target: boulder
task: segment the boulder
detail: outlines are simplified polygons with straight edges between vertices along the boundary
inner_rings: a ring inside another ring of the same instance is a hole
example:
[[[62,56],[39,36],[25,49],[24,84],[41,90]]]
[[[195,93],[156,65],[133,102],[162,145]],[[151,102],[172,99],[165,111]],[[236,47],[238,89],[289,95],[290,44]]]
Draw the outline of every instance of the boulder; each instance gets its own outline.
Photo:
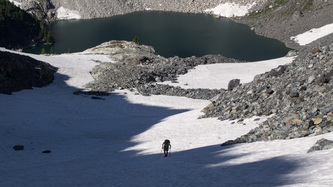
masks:
[[[228,87],[229,92],[230,91],[234,89],[236,87],[240,85],[240,79],[234,79],[230,81],[229,80]]]
[[[54,74],[58,69],[47,63],[41,62],[27,56],[20,55],[7,52],[0,51],[0,93],[7,94],[11,94],[12,92],[19,91],[23,89],[32,89],[32,87],[42,87],[47,85],[51,83],[54,79]]]
[[[312,54],[314,54],[320,52],[320,49],[318,48],[316,48],[312,50]]]
[[[41,153],[47,153],[45,154],[51,153],[51,150],[45,150]]]
[[[17,145],[13,146],[13,148],[15,151],[19,151],[24,150],[24,146],[22,145]]]
[[[270,77],[271,76],[278,76],[282,75],[285,71],[287,66],[281,65],[277,68],[273,69],[269,72]]]
[[[322,139],[319,140],[306,152],[309,153],[314,151],[325,150],[333,148],[333,141],[322,138]]]

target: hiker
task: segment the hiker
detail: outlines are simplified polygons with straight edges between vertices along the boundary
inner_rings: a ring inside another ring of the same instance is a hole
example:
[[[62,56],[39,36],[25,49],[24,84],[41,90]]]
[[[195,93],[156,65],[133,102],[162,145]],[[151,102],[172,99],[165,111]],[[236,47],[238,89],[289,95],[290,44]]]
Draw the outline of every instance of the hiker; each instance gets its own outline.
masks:
[[[166,139],[163,143],[162,146],[163,151],[164,149],[164,157],[167,157],[168,155],[169,148],[170,150],[171,148],[170,140]]]

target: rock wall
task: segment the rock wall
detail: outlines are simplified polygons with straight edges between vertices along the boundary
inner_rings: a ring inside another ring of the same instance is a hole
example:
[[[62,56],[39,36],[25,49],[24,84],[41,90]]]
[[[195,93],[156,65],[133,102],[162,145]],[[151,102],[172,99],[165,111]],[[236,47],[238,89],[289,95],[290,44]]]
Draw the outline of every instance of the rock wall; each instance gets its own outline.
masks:
[[[204,10],[211,8],[213,8],[222,3],[229,2],[234,2],[241,5],[250,3],[257,2],[256,8],[260,7],[265,4],[272,0],[252,0],[248,1],[244,0],[211,0],[207,1],[197,0],[136,0],[98,0],[94,1],[88,0],[82,0],[78,1],[72,0],[51,0],[54,5],[58,8],[62,6],[67,9],[79,11],[80,15],[85,19],[89,19],[99,17],[107,17],[124,14],[136,11],[150,10],[173,11],[191,13],[204,13]]]
[[[36,16],[37,19],[40,20],[44,19],[46,22],[47,23],[51,23],[51,22],[56,20],[56,11],[57,9],[50,0],[14,0],[15,4],[19,6],[20,8],[33,15]]]
[[[93,1],[89,0],[79,0],[81,1],[73,0],[17,0],[14,2],[19,2],[24,10],[34,14],[39,18],[43,17],[49,20],[54,20],[58,10],[61,6],[66,9],[78,12],[83,19],[87,19],[107,17],[129,13],[136,11],[152,10],[165,11],[172,11],[190,13],[205,13],[206,9],[214,8],[220,4],[229,3],[233,3],[237,5],[254,5],[251,9],[252,11],[259,10],[267,6],[275,0],[211,0],[207,1],[197,0],[97,0]]]

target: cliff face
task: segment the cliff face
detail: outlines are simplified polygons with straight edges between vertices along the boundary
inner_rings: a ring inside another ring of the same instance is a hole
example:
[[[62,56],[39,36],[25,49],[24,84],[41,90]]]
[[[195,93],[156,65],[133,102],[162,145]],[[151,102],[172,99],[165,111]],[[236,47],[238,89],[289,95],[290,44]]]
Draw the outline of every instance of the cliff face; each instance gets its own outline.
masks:
[[[136,11],[153,10],[168,11],[172,11],[192,13],[203,13],[207,9],[213,8],[222,3],[233,2],[240,5],[244,5],[251,4],[255,3],[254,9],[259,9],[273,0],[252,0],[248,1],[244,0],[212,0],[208,1],[190,0],[176,0],[178,1],[170,0],[124,0],[126,1],[118,0],[107,0],[109,1],[101,0],[94,1],[86,0],[77,1],[71,0],[51,0],[54,5],[58,8],[62,6],[67,9],[72,10],[78,11],[82,18],[87,19],[99,17],[107,17],[124,14]]]
[[[86,19],[108,17],[116,15],[120,15],[137,11],[151,10],[183,12],[190,13],[205,13],[205,10],[214,8],[221,4],[229,3],[238,6],[243,6],[247,5],[251,7],[251,11],[255,11],[260,10],[271,4],[275,0],[211,0],[207,1],[191,0],[176,0],[178,1],[170,0],[97,0],[93,1],[89,0],[79,0],[81,1],[70,0],[16,0],[17,4],[23,9],[35,15],[39,18],[44,18],[48,20],[54,20],[59,12],[58,11],[61,7],[69,11],[75,11],[81,18]]]

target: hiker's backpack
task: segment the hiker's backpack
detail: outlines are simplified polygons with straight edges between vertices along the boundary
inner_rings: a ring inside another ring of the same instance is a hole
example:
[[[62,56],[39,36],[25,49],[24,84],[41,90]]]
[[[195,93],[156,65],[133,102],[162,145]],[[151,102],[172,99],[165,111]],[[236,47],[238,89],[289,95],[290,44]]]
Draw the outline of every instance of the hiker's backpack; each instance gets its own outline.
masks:
[[[165,147],[166,146],[169,146],[170,144],[170,140],[166,139],[164,142]]]

